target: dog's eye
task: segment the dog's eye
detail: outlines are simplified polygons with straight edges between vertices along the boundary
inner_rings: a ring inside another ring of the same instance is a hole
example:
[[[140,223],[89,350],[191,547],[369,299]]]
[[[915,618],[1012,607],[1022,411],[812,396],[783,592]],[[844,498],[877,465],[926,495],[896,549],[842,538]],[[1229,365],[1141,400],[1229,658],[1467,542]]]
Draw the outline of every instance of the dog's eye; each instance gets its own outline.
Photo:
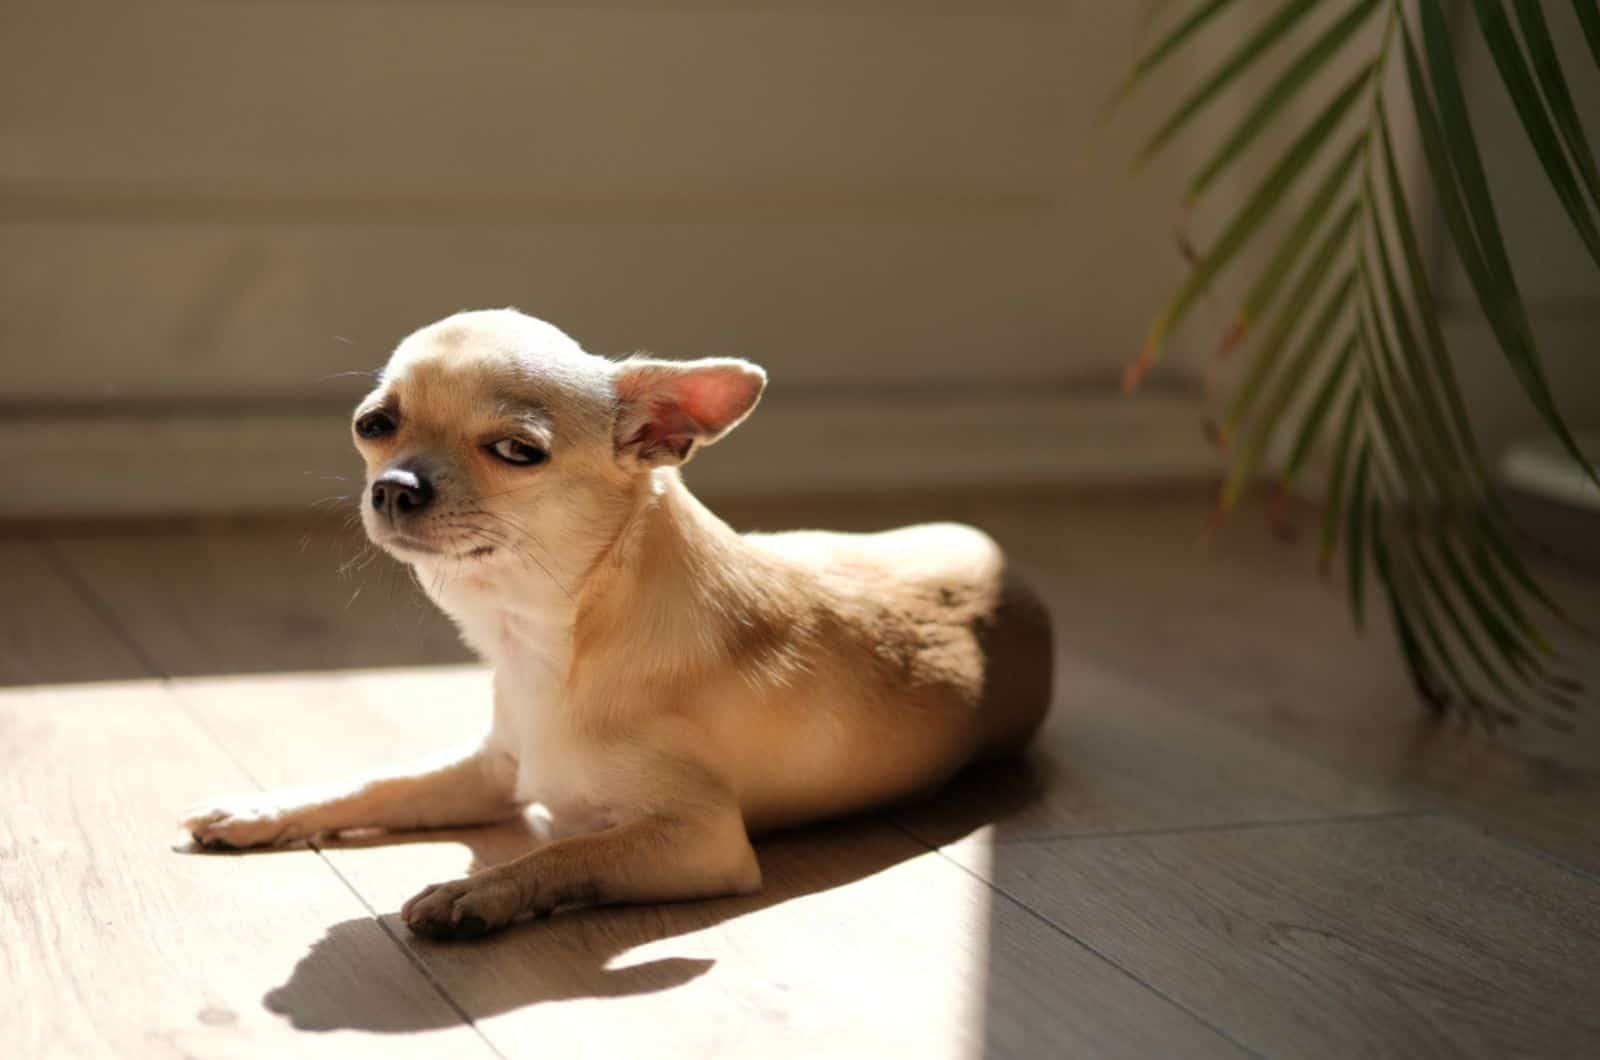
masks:
[[[504,438],[493,443],[486,448],[497,457],[508,463],[524,466],[544,463],[548,458],[548,453],[542,449],[514,438]]]
[[[362,416],[356,421],[355,430],[360,437],[367,439],[375,439],[391,433],[395,428],[394,421],[390,415],[381,411],[375,411]]]

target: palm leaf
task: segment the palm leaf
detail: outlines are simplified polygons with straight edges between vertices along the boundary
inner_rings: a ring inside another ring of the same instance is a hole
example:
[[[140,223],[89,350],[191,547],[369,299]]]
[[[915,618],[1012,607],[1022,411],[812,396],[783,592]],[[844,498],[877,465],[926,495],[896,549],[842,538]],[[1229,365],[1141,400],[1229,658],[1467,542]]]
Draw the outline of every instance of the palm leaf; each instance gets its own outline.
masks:
[[[1102,120],[1131,95],[1144,78],[1229,5],[1233,0],[1209,0],[1198,8],[1155,46],[1135,62],[1119,87],[1102,110]]]
[[[1404,499],[1412,505],[1420,507],[1430,503],[1432,490],[1422,453],[1410,429],[1411,413],[1401,380],[1396,377],[1394,358],[1382,328],[1373,322],[1370,308],[1364,307],[1358,318],[1358,333],[1361,337],[1366,378],[1374,384],[1368,396],[1368,407],[1380,430],[1375,434],[1380,444],[1376,447],[1391,481],[1404,489]]]
[[[1161,150],[1187,123],[1213,100],[1244,70],[1270,46],[1292,28],[1313,9],[1318,0],[1286,0],[1282,7],[1239,47],[1214,73],[1193,92],[1139,153],[1136,164],[1142,164]]]
[[[1430,597],[1444,615],[1455,635],[1456,641],[1464,647],[1485,679],[1508,700],[1517,701],[1521,698],[1512,683],[1514,677],[1508,678],[1500,666],[1495,665],[1484,651],[1467,620],[1463,617],[1445,580],[1439,576],[1427,558],[1425,549],[1418,547],[1411,551],[1412,558],[1422,575],[1424,585]],[[1459,684],[1466,688],[1470,684],[1458,672],[1456,676]]]
[[[1590,52],[1596,66],[1600,66],[1600,9],[1595,0],[1573,0],[1573,5]]]
[[[1370,444],[1364,442],[1357,460],[1347,513],[1346,548],[1347,590],[1353,618],[1358,629],[1364,625],[1365,555],[1364,536],[1369,520],[1368,498],[1369,478],[1372,466]]]
[[[1360,0],[1305,50],[1264,94],[1259,103],[1248,113],[1234,132],[1192,180],[1185,198],[1186,205],[1193,205],[1213,182],[1245,149],[1271,121],[1334,56],[1377,8],[1379,0]]]
[[[1441,540],[1440,554],[1454,582],[1462,591],[1479,622],[1507,663],[1522,679],[1527,680],[1537,661],[1530,650],[1505,623],[1499,614],[1482,594],[1446,541]]]
[[[1412,571],[1392,559],[1380,509],[1375,510],[1373,522],[1373,546],[1374,564],[1390,606],[1392,619],[1415,686],[1436,713],[1443,713],[1453,702],[1471,701],[1470,684],[1465,680],[1460,667],[1439,631],[1426,597]],[[1453,682],[1455,695],[1445,686]]]
[[[1229,330],[1218,350],[1221,355],[1242,340],[1254,322],[1270,305],[1320,226],[1360,160],[1366,147],[1365,138],[1354,139],[1330,170],[1295,224],[1245,296]],[[1352,202],[1335,225],[1334,234],[1327,236],[1313,260],[1325,268],[1343,247],[1343,239],[1359,212],[1358,204]]]
[[[1391,378],[1391,386],[1405,412],[1417,445],[1434,476],[1434,484],[1442,496],[1469,496],[1473,488],[1469,472],[1463,469],[1460,452],[1448,444],[1452,429],[1434,386],[1430,385],[1430,369],[1412,326],[1408,309],[1400,290],[1382,227],[1374,215],[1372,222],[1369,247],[1381,281],[1368,280],[1368,289],[1375,309],[1387,320],[1396,339]],[[1369,185],[1368,196],[1375,195]]]
[[[1561,143],[1505,12],[1495,0],[1474,0],[1474,8],[1492,55],[1536,154],[1569,217],[1596,262],[1600,264],[1600,234],[1583,193],[1563,151]],[[1581,140],[1581,129],[1573,112],[1571,120]],[[1555,80],[1565,88],[1556,65]],[[1554,62],[1553,47],[1550,58]]]
[[[1487,508],[1477,532],[1487,537],[1499,562],[1485,558],[1486,577],[1498,577],[1498,566],[1503,563],[1522,591],[1537,599],[1559,617],[1565,617],[1557,605],[1528,574],[1520,558],[1504,543],[1508,520],[1497,493],[1489,487],[1489,481],[1456,375],[1447,351],[1437,309],[1395,160],[1385,115],[1381,104],[1378,109],[1377,132],[1388,203],[1408,273],[1411,297],[1416,305],[1428,356],[1428,368],[1434,387],[1441,392],[1450,411],[1453,442],[1476,483],[1476,499]],[[1503,594],[1514,607],[1514,596],[1508,588]],[[1525,619],[1521,623],[1531,629]]]
[[[1329,266],[1348,240],[1360,212],[1357,204],[1353,205],[1328,233],[1322,245],[1303,272],[1300,280],[1277,316],[1272,327],[1264,338],[1219,427],[1224,442],[1228,440],[1241,422],[1249,415],[1256,398],[1276,366],[1279,356],[1314,298],[1333,275]],[[1347,272],[1329,303],[1345,306],[1354,292],[1355,275]]]
[[[1288,461],[1279,483],[1280,491],[1288,489],[1307,462],[1322,431],[1333,399],[1343,379],[1330,374],[1318,391],[1310,413],[1302,421]],[[1336,451],[1342,452],[1348,445],[1354,429],[1355,418],[1360,406],[1359,392],[1352,388],[1346,397],[1344,411],[1340,417],[1341,426],[1337,436]]]
[[[1351,455],[1355,448],[1364,400],[1359,384],[1352,392],[1333,451],[1333,461],[1323,515],[1323,522],[1320,536],[1318,566],[1324,573],[1328,572],[1333,553],[1337,546],[1344,501],[1348,470],[1351,466]],[[1365,445],[1363,441],[1362,456],[1356,459],[1364,459]]]
[[[1437,307],[1394,156],[1386,115],[1381,104],[1377,109],[1377,126],[1387,204],[1396,230],[1406,267],[1410,293],[1420,319],[1428,355],[1430,373],[1450,409],[1452,428],[1451,439],[1472,467],[1479,482],[1484,483],[1487,477],[1458,381],[1446,347]]]
[[[1224,511],[1234,506],[1246,485],[1255,474],[1278,426],[1313,363],[1326,331],[1326,327],[1313,326],[1302,346],[1282,378],[1268,409],[1258,423],[1245,450],[1234,463],[1219,500]],[[1357,339],[1352,335],[1345,343],[1329,368],[1313,406],[1310,419],[1320,419],[1343,380],[1352,362]],[[1343,306],[1337,301],[1332,301],[1328,308],[1336,314]],[[1329,314],[1325,314],[1319,324],[1323,324]]]
[[[1600,475],[1592,468],[1566,424],[1550,392],[1527,313],[1518,290],[1501,234],[1457,73],[1448,30],[1437,0],[1418,0],[1428,74],[1427,83],[1420,82],[1409,32],[1402,23],[1407,70],[1412,84],[1412,101],[1422,124],[1430,88],[1438,107],[1438,119],[1429,119],[1444,132],[1434,143],[1443,148],[1442,153],[1427,152],[1428,162],[1436,182],[1442,182],[1445,166],[1454,171],[1470,222],[1470,231],[1451,231],[1465,261],[1464,245],[1477,246],[1483,268],[1468,268],[1480,303],[1500,339],[1500,344],[1532,404],[1573,459],[1600,485]]]
[[[1492,552],[1496,547],[1505,548],[1503,540],[1488,528],[1483,528],[1479,535],[1467,534],[1467,540],[1474,568],[1502,611],[1517,628],[1548,655],[1550,648],[1521,605],[1517,594],[1502,576],[1502,564]],[[1529,590],[1537,597],[1537,584],[1530,579],[1524,583],[1518,578],[1521,588]],[[1528,578],[1524,569],[1518,563],[1513,570],[1521,573],[1522,578]]]
[[[1490,532],[1487,517],[1479,516],[1485,523],[1479,538],[1487,548],[1498,568],[1509,574],[1523,592],[1536,599],[1550,612],[1564,621],[1571,621],[1565,611],[1528,572],[1526,567],[1500,534]]]
[[[1566,83],[1540,4],[1537,0],[1516,0],[1514,5],[1522,35],[1550,113],[1560,131],[1562,139],[1585,183],[1591,200],[1600,206],[1600,173]]]
[[[1195,300],[1233,257],[1294,184],[1295,180],[1315,157],[1338,124],[1358,98],[1371,73],[1369,65],[1359,70],[1285,153],[1252,194],[1224,231],[1211,251],[1203,257],[1167,308],[1160,314],[1147,335],[1144,348],[1123,382],[1131,389],[1151,365],[1170,331],[1180,322]]]
[[[1318,552],[1323,570],[1342,545],[1353,621],[1363,624],[1368,574],[1375,574],[1416,687],[1435,707],[1457,709],[1493,728],[1532,716],[1560,726],[1576,691],[1535,620],[1534,604],[1564,618],[1517,552],[1515,530],[1480,450],[1441,321],[1441,311],[1396,159],[1384,93],[1407,95],[1436,208],[1503,358],[1542,422],[1592,477],[1549,388],[1535,331],[1517,284],[1456,70],[1450,34],[1438,0],[1416,0],[1416,33],[1400,0],[1320,0],[1337,8],[1307,44],[1291,43],[1317,3],[1287,0],[1181,98],[1138,156],[1142,162],[1156,154],[1251,66],[1279,55],[1278,72],[1188,180],[1186,207],[1230,175],[1295,101],[1323,92],[1308,121],[1158,313],[1124,382],[1138,382],[1201,294],[1263,241],[1264,222],[1288,197],[1305,204],[1276,244],[1259,251],[1262,262],[1218,345],[1219,354],[1250,343],[1249,360],[1234,386],[1218,428],[1224,439],[1240,435],[1218,502],[1232,507],[1276,451],[1275,441],[1293,429],[1279,489],[1300,477],[1324,442],[1332,451]],[[1579,236],[1600,261],[1600,175],[1537,0],[1473,0],[1474,24],[1483,35],[1533,151]],[[1117,98],[1153,72],[1225,5],[1194,0],[1190,14],[1134,67]],[[1600,13],[1594,0],[1573,0],[1591,50],[1600,65]],[[1363,110],[1366,116],[1329,166],[1315,164],[1338,129]],[[1339,69],[1346,79],[1324,90],[1320,73]],[[1395,65],[1403,85],[1388,87],[1383,76]],[[1254,323],[1271,313],[1271,326],[1255,337]]]

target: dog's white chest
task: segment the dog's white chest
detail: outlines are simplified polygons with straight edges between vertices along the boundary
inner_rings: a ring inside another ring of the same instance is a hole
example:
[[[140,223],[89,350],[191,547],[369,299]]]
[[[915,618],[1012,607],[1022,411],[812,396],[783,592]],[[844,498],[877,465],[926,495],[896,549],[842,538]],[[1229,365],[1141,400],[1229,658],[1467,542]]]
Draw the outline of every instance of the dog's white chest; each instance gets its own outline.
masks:
[[[589,831],[607,824],[607,813],[593,784],[594,775],[578,742],[571,736],[561,698],[566,667],[570,664],[571,625],[556,616],[500,616],[490,657],[495,669],[494,731],[490,741],[513,756],[517,762],[516,799],[531,805],[533,819],[542,821],[552,837]]]

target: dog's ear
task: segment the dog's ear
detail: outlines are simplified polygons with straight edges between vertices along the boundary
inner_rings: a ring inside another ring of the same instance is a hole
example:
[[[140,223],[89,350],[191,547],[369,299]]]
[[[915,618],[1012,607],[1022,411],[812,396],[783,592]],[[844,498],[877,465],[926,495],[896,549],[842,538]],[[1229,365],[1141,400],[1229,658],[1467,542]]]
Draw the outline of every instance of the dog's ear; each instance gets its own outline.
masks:
[[[614,437],[619,458],[647,466],[685,463],[697,448],[716,442],[746,417],[757,404],[766,383],[765,370],[741,359],[715,358],[678,362],[636,357],[619,364],[615,380],[618,408],[614,424]]]

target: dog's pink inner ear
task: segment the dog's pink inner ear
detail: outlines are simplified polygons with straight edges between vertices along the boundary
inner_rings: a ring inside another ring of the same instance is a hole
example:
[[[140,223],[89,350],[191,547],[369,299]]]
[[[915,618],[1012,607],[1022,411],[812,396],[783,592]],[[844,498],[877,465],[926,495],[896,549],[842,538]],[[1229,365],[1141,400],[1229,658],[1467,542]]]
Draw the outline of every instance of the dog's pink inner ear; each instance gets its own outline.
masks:
[[[695,446],[713,443],[741,420],[754,407],[765,385],[765,372],[746,362],[731,360],[708,360],[692,362],[669,362],[638,360],[626,363],[617,374],[616,389],[622,408],[618,423],[617,440],[621,446],[632,449],[640,459],[652,462],[686,460]]]

